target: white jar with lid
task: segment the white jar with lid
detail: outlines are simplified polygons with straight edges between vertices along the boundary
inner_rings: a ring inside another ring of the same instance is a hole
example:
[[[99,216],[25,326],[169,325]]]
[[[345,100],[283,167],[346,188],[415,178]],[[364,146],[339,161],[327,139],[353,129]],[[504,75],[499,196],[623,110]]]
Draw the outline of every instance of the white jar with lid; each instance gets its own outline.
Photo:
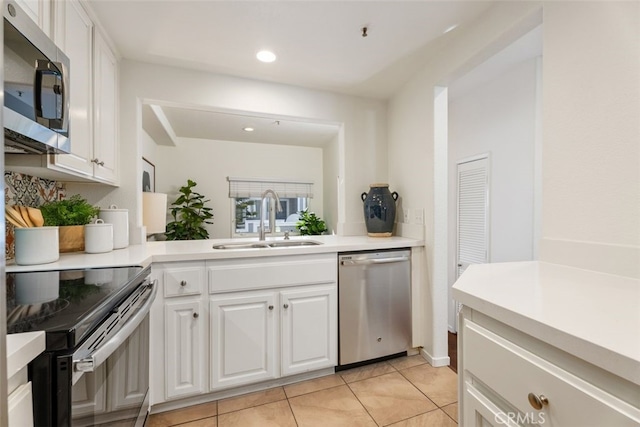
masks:
[[[84,233],[85,239],[85,253],[103,253],[112,251],[114,246],[113,224],[105,223],[103,219],[97,219],[94,223],[85,225],[85,229]]]
[[[116,205],[110,205],[108,209],[103,209],[101,208],[98,215],[99,219],[102,219],[105,223],[113,225],[113,249],[117,249],[126,248],[129,244],[129,234],[128,211],[127,209],[118,209]]]

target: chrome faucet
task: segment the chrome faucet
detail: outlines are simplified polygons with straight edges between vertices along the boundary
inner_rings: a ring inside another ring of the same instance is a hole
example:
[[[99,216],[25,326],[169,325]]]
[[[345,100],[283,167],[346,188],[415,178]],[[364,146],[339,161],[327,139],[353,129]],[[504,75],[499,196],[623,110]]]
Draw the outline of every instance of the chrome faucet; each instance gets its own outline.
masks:
[[[267,189],[262,193],[261,198],[261,210],[259,230],[259,240],[264,242],[265,238],[265,230],[264,223],[265,219],[264,217],[267,209],[266,204],[267,197],[271,197],[275,200],[277,212],[281,212],[282,210],[280,202],[279,197],[276,192],[270,189]],[[275,229],[275,215],[269,215],[269,233],[274,233]]]

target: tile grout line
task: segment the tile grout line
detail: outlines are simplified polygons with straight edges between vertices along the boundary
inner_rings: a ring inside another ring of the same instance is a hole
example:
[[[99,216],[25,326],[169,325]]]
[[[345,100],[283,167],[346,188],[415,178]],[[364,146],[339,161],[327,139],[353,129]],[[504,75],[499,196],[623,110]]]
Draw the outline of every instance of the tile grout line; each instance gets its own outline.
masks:
[[[381,426],[375,419],[364,404],[350,387],[350,383],[345,384],[347,385],[348,389],[358,402],[363,408],[367,414],[375,424],[379,427],[381,427]]]

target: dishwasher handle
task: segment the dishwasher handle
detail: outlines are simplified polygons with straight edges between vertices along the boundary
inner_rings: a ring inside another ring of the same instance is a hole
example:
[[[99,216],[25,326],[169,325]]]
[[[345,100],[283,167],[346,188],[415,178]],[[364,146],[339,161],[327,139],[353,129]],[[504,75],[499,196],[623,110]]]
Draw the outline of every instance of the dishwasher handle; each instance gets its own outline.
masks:
[[[405,262],[409,261],[409,256],[398,256],[400,257],[378,258],[368,258],[348,260],[341,260],[341,266],[355,266],[366,265],[385,264],[390,263]]]

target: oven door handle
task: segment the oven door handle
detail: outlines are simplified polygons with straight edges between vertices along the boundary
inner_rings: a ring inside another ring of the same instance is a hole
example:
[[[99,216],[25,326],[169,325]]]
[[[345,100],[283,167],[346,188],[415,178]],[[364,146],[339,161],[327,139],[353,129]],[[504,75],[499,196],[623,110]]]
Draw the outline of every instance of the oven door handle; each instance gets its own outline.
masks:
[[[154,301],[158,288],[156,279],[150,285],[152,288],[150,296],[140,308],[136,314],[129,319],[115,335],[97,349],[90,355],[79,360],[74,361],[74,370],[78,372],[92,372],[106,360],[137,328],[142,322],[149,312]]]

